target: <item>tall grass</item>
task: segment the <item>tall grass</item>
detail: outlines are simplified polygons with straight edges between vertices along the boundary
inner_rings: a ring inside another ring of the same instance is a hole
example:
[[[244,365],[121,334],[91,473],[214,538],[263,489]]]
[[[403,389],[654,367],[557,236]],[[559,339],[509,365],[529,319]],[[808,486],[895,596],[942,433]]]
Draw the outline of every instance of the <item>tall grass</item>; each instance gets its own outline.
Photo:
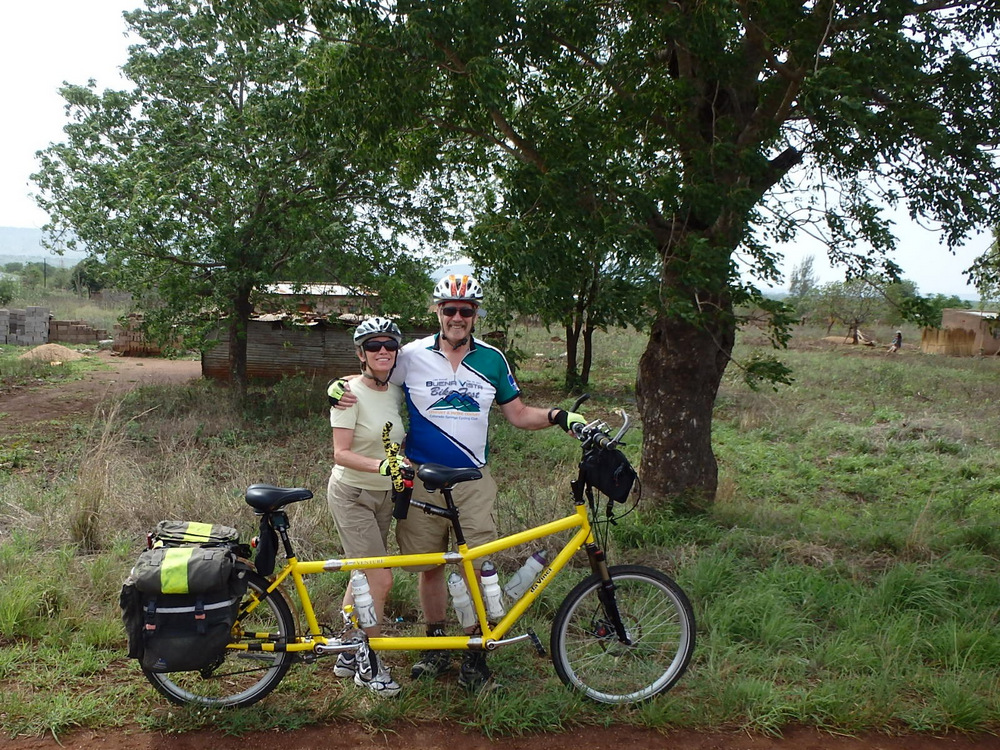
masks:
[[[589,723],[625,722],[657,727],[744,728],[771,733],[802,724],[839,732],[1000,731],[1000,425],[1000,361],[925,357],[910,348],[895,356],[823,343],[820,335],[799,335],[781,356],[795,371],[795,383],[779,390],[750,390],[733,367],[718,395],[713,439],[720,464],[720,497],[705,516],[679,518],[643,502],[612,529],[611,561],[635,561],[660,567],[678,579],[693,601],[699,621],[699,645],[690,671],[673,691],[640,708],[598,709],[564,690],[549,665],[525,649],[501,650],[493,662],[508,691],[476,701],[449,681],[428,685],[405,682],[400,702],[374,701],[334,678],[325,662],[294,669],[275,695],[254,709],[221,716],[167,711],[122,653],[123,635],[117,622],[117,591],[147,532],[161,518],[176,517],[235,524],[246,537],[255,533],[255,518],[242,501],[242,490],[255,481],[311,487],[318,498],[292,507],[292,530],[302,558],[323,558],[340,546],[323,497],[329,468],[329,429],[320,384],[296,379],[256,389],[246,412],[235,412],[219,386],[146,387],[104,406],[97,420],[66,427],[69,439],[0,472],[0,687],[8,697],[0,724],[10,734],[137,723],[162,730],[216,723],[237,732],[347,718],[380,728],[401,720],[455,720],[496,736]],[[548,520],[569,510],[567,483],[575,472],[576,446],[557,430],[525,433],[496,420],[491,462],[500,486],[497,516],[503,533]],[[632,331],[599,336],[588,413],[613,420],[615,407],[634,413],[634,367],[644,341]],[[561,344],[544,330],[516,331],[525,358],[518,375],[527,403],[570,405],[562,391]],[[398,574],[389,613],[418,628],[414,576]],[[557,580],[526,622],[544,639],[559,598],[579,576]],[[334,623],[344,576],[314,578],[323,618]],[[735,356],[748,357],[759,344],[750,334],[741,338]],[[407,674],[409,654],[388,656],[397,674]],[[497,559],[507,573],[532,549]],[[625,450],[639,457],[641,425]],[[72,699],[86,683],[88,700]]]

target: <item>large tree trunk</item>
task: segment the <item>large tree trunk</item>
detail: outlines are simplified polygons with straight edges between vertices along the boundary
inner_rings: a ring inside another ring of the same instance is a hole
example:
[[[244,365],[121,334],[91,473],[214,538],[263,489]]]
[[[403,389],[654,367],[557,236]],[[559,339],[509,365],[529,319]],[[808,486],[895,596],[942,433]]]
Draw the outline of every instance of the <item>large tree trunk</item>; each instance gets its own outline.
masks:
[[[682,512],[698,512],[713,503],[718,484],[718,467],[711,444],[713,409],[718,389],[735,342],[735,322],[727,309],[716,320],[703,327],[661,314],[654,323],[646,350],[640,359],[637,386],[638,407],[643,423],[643,443],[641,474],[643,495],[655,505],[670,504]]]
[[[241,402],[245,400],[248,385],[247,366],[247,338],[248,324],[252,314],[253,308],[248,292],[244,295],[240,295],[238,299],[233,300],[235,314],[230,317],[229,328],[229,370],[233,394],[237,401]]]
[[[579,393],[582,385],[578,369],[579,342],[581,333],[581,318],[577,315],[565,324],[564,329],[566,337],[566,351],[567,357],[564,384],[566,391],[570,393]]]

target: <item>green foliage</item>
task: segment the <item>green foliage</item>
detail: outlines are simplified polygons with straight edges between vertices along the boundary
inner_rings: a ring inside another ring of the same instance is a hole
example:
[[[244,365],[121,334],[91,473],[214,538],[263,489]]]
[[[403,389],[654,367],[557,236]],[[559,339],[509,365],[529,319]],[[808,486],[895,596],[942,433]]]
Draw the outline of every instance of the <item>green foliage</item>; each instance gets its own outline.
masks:
[[[321,39],[309,52],[319,122],[342,123],[340,101],[350,99],[349,122],[431,183],[427,189],[453,207],[466,252],[501,285],[511,310],[528,310],[567,330],[567,385],[589,378],[585,361],[576,373],[574,343],[589,330],[626,321],[652,334],[639,374],[640,391],[665,395],[638,402],[650,434],[683,436],[677,448],[707,445],[708,418],[690,419],[679,403],[712,402],[739,322],[733,312],[761,296],[741,280],[740,266],[765,283],[780,277],[774,240],[788,241],[803,227],[827,238],[831,257],[852,279],[875,278],[898,283],[900,268],[890,259],[895,242],[885,208],[904,204],[912,215],[940,221],[952,246],[974,227],[999,223],[995,196],[1000,170],[994,149],[1000,123],[994,104],[982,106],[977,93],[1000,84],[997,41],[980,34],[1000,21],[996,4],[843,6],[819,23],[815,4],[759,4],[749,16],[739,4],[714,0],[695,4],[593,3],[544,0],[408,3],[303,0],[285,9],[289,16],[310,18]],[[689,447],[684,472],[658,473],[656,456],[644,455],[643,469],[656,496],[715,487],[711,452]],[[865,306],[825,312],[855,329],[874,313]],[[926,315],[927,307],[911,293],[893,303],[906,316]],[[690,373],[699,372],[700,391],[691,387]]]
[[[131,292],[144,308],[147,333],[169,344],[181,333],[191,346],[222,318],[230,320],[237,385],[245,386],[245,323],[251,311],[249,300],[255,286],[292,279],[337,283],[380,292],[379,307],[383,313],[410,313],[424,307],[426,286],[422,264],[406,256],[399,240],[406,205],[393,190],[390,167],[378,173],[356,167],[349,133],[335,130],[307,143],[302,140],[301,117],[306,90],[298,77],[305,46],[303,36],[262,27],[245,8],[232,3],[202,4],[165,0],[125,14],[136,40],[122,69],[134,85],[127,91],[98,91],[92,86],[67,86],[62,92],[67,104],[66,140],[43,151],[37,181],[40,206],[52,216],[51,234],[69,236],[68,247],[84,246],[105,264],[112,283]]]
[[[17,281],[11,278],[0,278],[0,306],[8,306],[18,294],[19,288]]]

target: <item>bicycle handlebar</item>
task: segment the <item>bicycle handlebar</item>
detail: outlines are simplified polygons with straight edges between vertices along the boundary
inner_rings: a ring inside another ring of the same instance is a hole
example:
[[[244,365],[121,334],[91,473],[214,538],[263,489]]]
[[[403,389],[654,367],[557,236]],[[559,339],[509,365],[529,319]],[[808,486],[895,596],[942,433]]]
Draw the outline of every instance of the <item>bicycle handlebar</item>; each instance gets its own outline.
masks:
[[[622,420],[622,425],[614,437],[610,436],[610,428],[604,421],[596,420],[585,425],[576,424],[572,425],[572,434],[584,444],[584,448],[592,446],[602,449],[613,448],[622,443],[623,437],[631,427],[631,420],[625,410],[616,410]],[[589,394],[582,394],[574,404],[571,410],[575,412],[589,398]]]

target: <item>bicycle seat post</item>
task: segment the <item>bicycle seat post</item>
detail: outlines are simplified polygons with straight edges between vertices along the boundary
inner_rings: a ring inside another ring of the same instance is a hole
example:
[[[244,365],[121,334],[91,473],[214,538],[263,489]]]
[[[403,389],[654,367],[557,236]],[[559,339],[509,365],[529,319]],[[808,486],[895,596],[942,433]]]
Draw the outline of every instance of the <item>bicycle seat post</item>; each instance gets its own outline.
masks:
[[[459,520],[459,512],[454,502],[452,495],[452,486],[443,486],[440,490],[444,499],[455,535],[456,545],[465,545],[465,539]]]
[[[270,514],[270,522],[273,529],[279,534],[287,560],[295,557],[288,531],[290,526],[287,514],[283,511],[278,511]]]

